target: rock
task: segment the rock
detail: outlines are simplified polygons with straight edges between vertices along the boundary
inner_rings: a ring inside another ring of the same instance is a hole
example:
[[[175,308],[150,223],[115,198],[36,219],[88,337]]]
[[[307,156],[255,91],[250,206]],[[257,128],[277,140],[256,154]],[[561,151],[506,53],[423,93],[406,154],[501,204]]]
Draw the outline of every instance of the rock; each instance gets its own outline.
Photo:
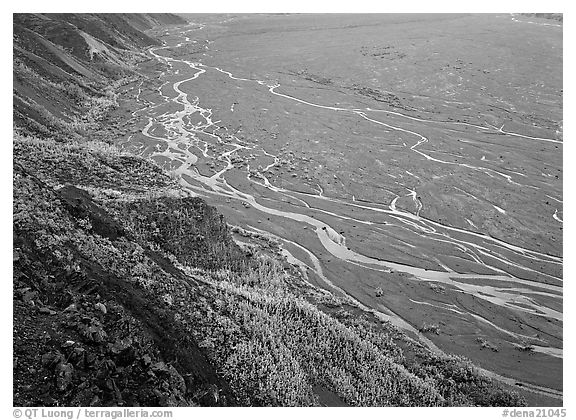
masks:
[[[111,240],[115,240],[124,235],[124,229],[119,223],[109,216],[107,212],[93,201],[89,193],[81,189],[71,185],[67,185],[58,191],[61,200],[76,219],[89,219],[91,224],[91,230],[96,233]]]
[[[75,347],[69,356],[69,361],[71,362],[77,367],[81,366],[83,361],[84,361],[85,350],[81,347]]]
[[[77,311],[78,309],[76,304],[74,303],[72,304],[71,304],[67,307],[64,309],[64,313],[65,312]]]
[[[43,366],[50,367],[54,366],[61,361],[65,360],[63,356],[60,352],[56,351],[52,351],[42,355],[41,360]]]
[[[41,307],[40,309],[39,307],[39,312],[43,314],[52,315],[56,315],[57,313],[57,312],[50,309],[46,307]]]
[[[29,289],[23,292],[22,299],[25,303],[29,304],[34,305],[34,301],[37,300],[38,295],[38,291],[32,291],[28,288],[25,289]]]
[[[86,356],[86,361],[85,359],[86,365],[90,366],[94,364],[96,362],[97,358],[95,354],[89,352]]]
[[[132,344],[132,339],[128,337],[129,338],[118,339],[111,345],[110,346],[110,351],[114,354],[118,354],[124,351],[129,348]]]
[[[72,346],[76,343],[74,341],[70,340],[69,340],[62,344],[63,349],[64,348],[67,348]]]
[[[105,305],[99,302],[94,305],[94,306],[96,309],[100,311],[104,314],[108,313],[107,312],[107,309]]]
[[[103,329],[101,325],[90,325],[90,326],[86,328],[82,331],[85,337],[92,341],[96,343],[100,343],[104,341],[104,340],[107,336],[106,332]]]
[[[56,383],[58,390],[62,391],[66,390],[69,386],[71,384],[74,370],[73,366],[69,363],[62,363],[62,362],[57,365],[56,370],[57,378]]]

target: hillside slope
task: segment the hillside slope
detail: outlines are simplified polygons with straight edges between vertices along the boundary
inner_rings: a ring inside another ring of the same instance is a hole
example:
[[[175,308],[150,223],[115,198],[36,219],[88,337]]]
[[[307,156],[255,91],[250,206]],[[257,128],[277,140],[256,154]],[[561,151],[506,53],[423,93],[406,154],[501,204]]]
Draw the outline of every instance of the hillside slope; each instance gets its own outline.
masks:
[[[15,15],[14,51],[13,274],[13,404],[19,406],[365,406],[524,405],[524,399],[481,375],[471,363],[458,357],[435,355],[387,323],[383,323],[349,303],[309,286],[299,271],[279,256],[277,244],[265,237],[248,252],[237,246],[223,217],[201,199],[192,196],[153,162],[121,152],[113,146],[113,136],[97,142],[109,110],[115,106],[115,87],[138,75],[133,64],[146,60],[141,49],[158,42],[141,32],[154,24],[180,24],[179,18],[167,15]]]
[[[160,24],[185,24],[184,20],[178,16],[166,14],[14,14],[13,21],[13,114],[15,128],[21,133],[55,137],[67,137],[85,134],[87,130],[96,128],[106,110],[116,106],[114,88],[138,77],[133,65],[147,59],[142,50],[160,43],[142,32]]]

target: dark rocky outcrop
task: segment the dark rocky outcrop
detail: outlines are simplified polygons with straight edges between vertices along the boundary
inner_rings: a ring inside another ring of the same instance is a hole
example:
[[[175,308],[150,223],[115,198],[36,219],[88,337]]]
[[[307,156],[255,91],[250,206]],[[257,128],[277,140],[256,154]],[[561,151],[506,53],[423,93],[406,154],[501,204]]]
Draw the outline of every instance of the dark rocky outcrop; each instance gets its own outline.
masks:
[[[146,277],[153,276],[149,270],[157,270],[164,284],[180,284],[193,297],[198,286],[190,277],[184,275],[166,256],[163,250],[151,249],[100,203],[96,203],[87,191],[70,185],[55,190],[28,170],[17,164],[14,171],[16,194],[14,237],[14,405],[29,405],[129,405],[133,406],[182,405],[234,405],[234,397],[225,379],[217,372],[193,337],[175,318],[177,311],[168,306],[155,294],[155,290],[144,287],[130,277],[123,277],[118,274],[131,269],[128,253],[135,248],[146,247],[145,253],[149,266],[143,269]],[[207,233],[206,237],[220,241],[222,225],[215,225],[214,235],[210,235],[212,222],[201,214],[193,220]],[[101,254],[87,246],[92,242],[120,253],[116,262],[124,267],[114,268],[106,262],[106,250]]]

